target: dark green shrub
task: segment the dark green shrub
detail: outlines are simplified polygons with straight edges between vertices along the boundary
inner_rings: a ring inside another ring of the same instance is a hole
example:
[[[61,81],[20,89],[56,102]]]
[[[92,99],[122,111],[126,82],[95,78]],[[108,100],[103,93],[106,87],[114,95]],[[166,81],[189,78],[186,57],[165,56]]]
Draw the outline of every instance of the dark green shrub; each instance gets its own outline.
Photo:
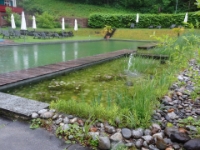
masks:
[[[89,27],[94,28],[102,28],[106,25],[109,25],[115,28],[130,28],[130,24],[133,23],[137,24],[136,23],[135,21],[136,19],[136,14],[114,14],[110,15],[106,14],[93,14],[89,16],[88,25]],[[139,21],[139,22],[137,25],[137,27],[142,28],[146,28],[150,26],[150,25],[157,26],[162,26],[162,28],[168,28],[173,24],[179,25],[183,25],[183,21],[185,16],[185,13],[182,13],[178,14],[140,14]],[[200,16],[192,12],[193,13],[188,13],[188,23],[196,24],[196,20],[200,20]]]

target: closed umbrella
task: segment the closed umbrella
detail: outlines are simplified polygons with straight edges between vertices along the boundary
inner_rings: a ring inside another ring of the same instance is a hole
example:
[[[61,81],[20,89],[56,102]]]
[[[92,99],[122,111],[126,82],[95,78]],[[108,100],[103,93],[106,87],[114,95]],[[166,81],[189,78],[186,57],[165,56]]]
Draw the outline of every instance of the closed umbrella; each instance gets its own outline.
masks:
[[[140,22],[139,21],[139,14],[137,12],[136,19],[136,23]]]
[[[78,26],[77,21],[75,18],[74,30],[77,31],[78,30]]]
[[[187,12],[184,19],[184,23],[187,23],[188,19],[188,14]]]
[[[11,28],[14,29],[16,28],[14,17],[13,13],[11,16]]]
[[[25,41],[25,32],[27,29],[25,17],[24,12],[22,10],[21,21],[21,30],[25,31],[24,32],[24,43]]]
[[[26,22],[24,12],[22,10],[21,21],[21,30],[27,30]]]
[[[35,16],[33,16],[32,19],[32,28],[35,30],[37,28],[36,23]]]
[[[62,30],[65,30],[65,22],[63,17],[62,20]]]

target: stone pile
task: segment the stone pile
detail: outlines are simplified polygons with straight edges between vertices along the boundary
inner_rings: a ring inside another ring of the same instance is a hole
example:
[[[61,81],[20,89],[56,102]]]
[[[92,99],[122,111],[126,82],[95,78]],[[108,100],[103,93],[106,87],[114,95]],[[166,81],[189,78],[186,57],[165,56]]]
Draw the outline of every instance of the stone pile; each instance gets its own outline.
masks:
[[[152,124],[149,128],[145,129],[139,128],[135,129],[123,128],[117,128],[106,123],[96,123],[92,128],[89,133],[93,138],[98,138],[99,142],[98,148],[102,150],[116,149],[120,146],[131,147],[135,147],[142,150],[180,150],[183,148],[186,150],[200,150],[200,139],[192,137],[199,132],[195,126],[189,125],[185,127],[179,127],[179,120],[189,117],[198,118],[200,114],[200,99],[196,99],[196,101],[191,100],[190,96],[191,92],[195,89],[195,86],[191,79],[192,78],[191,71],[195,71],[199,72],[198,75],[200,74],[200,66],[197,66],[194,60],[189,63],[193,70],[187,70],[180,74],[178,77],[179,82],[173,84],[170,90],[172,95],[167,95],[162,98],[161,103],[159,109],[155,110],[152,116]],[[32,114],[32,118],[40,118],[47,119],[51,118],[53,120],[53,124],[54,130],[61,126],[63,130],[69,129],[70,128],[69,124],[73,124],[75,123],[82,127],[84,126],[84,119],[79,118],[72,115],[65,115],[57,113],[55,110],[50,110],[44,109]],[[180,82],[183,83],[185,84],[180,84]]]

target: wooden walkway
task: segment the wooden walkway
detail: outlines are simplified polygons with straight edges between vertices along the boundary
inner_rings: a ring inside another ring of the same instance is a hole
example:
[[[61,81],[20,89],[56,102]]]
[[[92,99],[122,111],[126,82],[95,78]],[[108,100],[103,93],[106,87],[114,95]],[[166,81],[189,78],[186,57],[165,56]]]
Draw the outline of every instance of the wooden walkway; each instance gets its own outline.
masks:
[[[142,49],[147,50],[154,48],[158,45],[157,43],[153,43],[151,44],[147,44],[142,46],[138,46],[138,49]]]
[[[119,57],[130,54],[130,53],[134,53],[136,52],[132,50],[128,50],[124,49],[125,50],[113,51],[115,52],[106,53],[88,57],[78,59],[74,60],[70,60],[70,61],[53,64],[28,69],[17,71],[6,73],[0,74],[0,90],[4,89],[4,86],[8,86],[8,85],[12,87],[11,85],[20,82],[30,80],[28,79],[34,80],[34,78],[45,78],[45,75],[48,75],[57,73],[63,71],[67,72],[71,70],[75,70],[78,69],[95,64],[113,59]]]

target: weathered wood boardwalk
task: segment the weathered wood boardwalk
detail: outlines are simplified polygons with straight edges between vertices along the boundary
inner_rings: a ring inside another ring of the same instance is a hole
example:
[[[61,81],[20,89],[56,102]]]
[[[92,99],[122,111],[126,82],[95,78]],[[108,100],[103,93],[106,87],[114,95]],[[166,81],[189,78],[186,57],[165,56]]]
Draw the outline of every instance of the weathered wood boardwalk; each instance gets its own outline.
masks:
[[[53,74],[59,74],[59,72],[63,72],[61,73],[67,72],[78,69],[95,64],[113,59],[126,55],[130,54],[131,53],[135,53],[135,51],[131,50],[123,49],[125,50],[121,50],[108,53],[100,54],[93,56],[77,59],[59,63],[42,66],[34,68],[27,69],[23,70],[6,73],[0,74],[0,90],[4,90],[5,88],[12,87],[13,84],[15,84],[15,86],[20,82],[22,83],[36,80],[43,79],[46,77],[52,76],[50,75]]]
[[[140,46],[138,46],[138,49],[142,49],[147,50],[151,49],[157,46],[159,44],[155,43],[151,43],[153,44],[148,44]]]

